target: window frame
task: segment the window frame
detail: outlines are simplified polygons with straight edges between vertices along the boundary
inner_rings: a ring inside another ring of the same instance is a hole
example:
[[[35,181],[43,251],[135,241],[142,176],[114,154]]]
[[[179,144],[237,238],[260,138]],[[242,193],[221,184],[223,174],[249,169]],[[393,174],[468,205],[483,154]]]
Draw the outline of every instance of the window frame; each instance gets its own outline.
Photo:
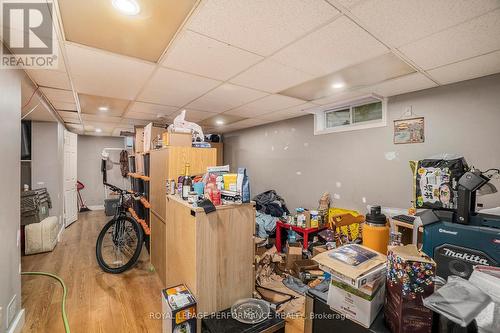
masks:
[[[317,135],[342,132],[367,129],[387,126],[387,98],[372,94],[340,102],[325,105],[314,108],[308,111],[314,114],[314,134]],[[356,123],[353,123],[353,109],[358,106],[374,103],[381,102],[382,108],[382,118],[378,120],[374,120]],[[349,108],[350,114],[350,124],[331,127],[326,127],[327,122],[326,117],[327,113],[344,110]]]

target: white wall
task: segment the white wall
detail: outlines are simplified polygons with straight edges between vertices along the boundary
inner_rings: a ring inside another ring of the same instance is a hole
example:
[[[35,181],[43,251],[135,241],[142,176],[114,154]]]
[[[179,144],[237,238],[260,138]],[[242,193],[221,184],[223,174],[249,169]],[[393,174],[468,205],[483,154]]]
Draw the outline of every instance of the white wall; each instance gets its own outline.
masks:
[[[32,122],[32,188],[37,188],[46,187],[51,197],[52,203],[52,208],[50,211],[50,216],[57,216],[61,227],[63,220],[63,170],[62,168],[60,150],[64,139],[60,137],[61,134],[59,129],[63,126],[56,122]]]
[[[379,204],[387,206],[408,208],[412,199],[412,178],[408,161],[414,159],[420,159],[444,152],[463,154],[469,164],[483,170],[500,167],[500,74],[473,80],[393,97],[388,100],[388,127],[313,136],[313,119],[311,115],[231,133],[224,135],[224,152],[225,162],[230,164],[235,171],[237,167],[247,167],[251,183],[252,195],[275,188],[286,200],[290,208],[300,207],[315,208],[323,191],[340,196],[332,201],[335,206],[365,210],[364,197],[368,204]],[[425,144],[393,145],[393,120],[400,118],[407,106],[412,106],[414,113],[425,117]],[[500,206],[500,193],[478,198],[486,207]],[[386,159],[386,153],[393,153],[397,157],[393,160]],[[500,181],[492,181],[500,191]]]
[[[125,145],[124,138],[118,137],[88,136],[80,135],[78,139],[78,180],[84,184],[85,188],[81,193],[87,206],[100,206],[104,204],[104,188],[102,184],[101,163],[101,153],[104,148],[124,148]],[[124,188],[130,188],[128,178],[122,178],[119,165],[114,165],[113,169],[108,171],[108,183]],[[119,151],[110,152],[110,159],[115,162],[119,162]]]
[[[18,315],[21,311],[20,247],[17,240],[20,226],[20,168],[21,122],[20,118],[21,112],[21,78],[18,71],[1,69],[0,74],[0,144],[1,148],[0,179],[1,188],[0,193],[0,305],[2,312],[0,326],[0,331],[5,332],[8,328],[6,324],[6,308],[11,299],[16,296],[15,310]]]

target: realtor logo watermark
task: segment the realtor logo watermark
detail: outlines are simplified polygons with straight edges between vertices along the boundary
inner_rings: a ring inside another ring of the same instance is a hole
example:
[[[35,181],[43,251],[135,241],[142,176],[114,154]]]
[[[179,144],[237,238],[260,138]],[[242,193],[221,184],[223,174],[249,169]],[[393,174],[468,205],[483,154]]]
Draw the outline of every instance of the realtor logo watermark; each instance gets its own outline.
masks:
[[[58,66],[58,44],[53,22],[54,12],[54,5],[52,0],[0,0],[1,20],[2,25],[0,37],[3,43],[0,52],[0,68],[9,69],[56,69]]]

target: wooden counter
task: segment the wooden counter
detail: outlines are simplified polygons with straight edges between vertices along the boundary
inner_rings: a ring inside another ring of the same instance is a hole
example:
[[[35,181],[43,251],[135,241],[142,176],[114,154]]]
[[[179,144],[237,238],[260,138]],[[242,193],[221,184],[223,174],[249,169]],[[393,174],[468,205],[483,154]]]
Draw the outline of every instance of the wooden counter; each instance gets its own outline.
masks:
[[[219,206],[216,211],[207,215],[202,208],[194,208],[179,197],[167,195],[166,200],[166,217],[164,225],[158,218],[153,223],[152,256],[158,256],[164,266],[164,277],[160,274],[165,287],[177,285],[182,283],[186,284],[197,299],[199,313],[209,313],[222,310],[229,307],[238,299],[252,296],[254,285],[253,265],[254,253],[253,235],[255,230],[255,203]],[[163,236],[157,236],[157,232],[164,234],[164,244],[161,244]],[[156,267],[159,272],[163,269]]]

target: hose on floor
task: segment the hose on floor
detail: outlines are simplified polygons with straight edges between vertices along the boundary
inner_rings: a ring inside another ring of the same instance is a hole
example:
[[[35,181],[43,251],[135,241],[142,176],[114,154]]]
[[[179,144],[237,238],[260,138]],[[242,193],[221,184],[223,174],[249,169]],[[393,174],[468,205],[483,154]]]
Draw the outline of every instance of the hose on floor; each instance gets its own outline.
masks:
[[[47,276],[55,279],[59,282],[63,289],[62,304],[62,317],[66,333],[70,333],[70,330],[66,314],[66,308],[65,310],[67,292],[67,288],[63,280],[58,276],[57,275],[45,272],[21,272],[21,275],[34,275]]]

